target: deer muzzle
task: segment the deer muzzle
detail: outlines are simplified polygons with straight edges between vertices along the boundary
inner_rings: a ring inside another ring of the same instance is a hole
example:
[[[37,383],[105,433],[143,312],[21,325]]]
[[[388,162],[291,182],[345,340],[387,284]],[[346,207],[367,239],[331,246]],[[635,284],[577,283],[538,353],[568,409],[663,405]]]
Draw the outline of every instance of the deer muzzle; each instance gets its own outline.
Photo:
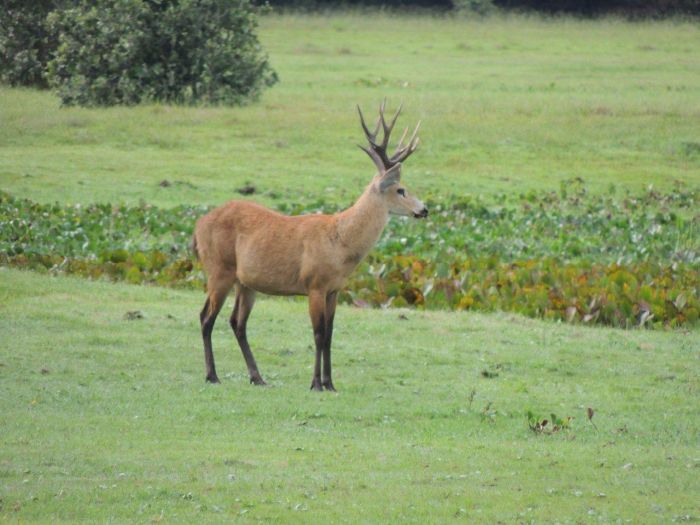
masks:
[[[428,210],[425,206],[423,209],[416,213],[414,213],[414,217],[417,218],[426,218],[428,215]]]

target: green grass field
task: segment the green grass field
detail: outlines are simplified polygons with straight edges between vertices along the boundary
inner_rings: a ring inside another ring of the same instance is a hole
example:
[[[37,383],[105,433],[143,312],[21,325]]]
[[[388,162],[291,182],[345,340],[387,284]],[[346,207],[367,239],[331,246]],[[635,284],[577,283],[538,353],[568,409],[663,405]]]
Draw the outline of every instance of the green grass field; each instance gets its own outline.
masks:
[[[631,24],[618,21],[585,21],[512,18],[474,21],[378,14],[321,16],[272,16],[262,19],[260,36],[282,81],[266,93],[259,104],[233,109],[200,109],[151,106],[127,109],[60,109],[53,94],[0,88],[0,187],[15,194],[43,201],[145,201],[161,205],[225,202],[246,182],[254,183],[269,203],[271,191],[282,199],[295,200],[311,192],[348,205],[372,175],[373,165],[355,145],[363,140],[354,105],[360,102],[370,115],[384,96],[394,108],[403,100],[406,108],[402,123],[409,127],[422,118],[422,149],[409,160],[405,174],[407,184],[421,194],[516,192],[532,188],[557,189],[559,181],[579,175],[598,191],[606,191],[611,182],[638,190],[650,184],[667,187],[675,179],[700,183],[700,30],[696,24],[665,22]],[[165,178],[175,183],[166,189],[158,185]]]
[[[200,293],[101,283],[1,269],[0,418],[0,519],[15,522],[217,522],[442,523],[455,519],[470,523],[666,523],[698,518],[700,414],[698,408],[699,347],[697,332],[656,332],[568,327],[506,315],[482,315],[388,310],[372,312],[343,307],[338,311],[334,355],[337,395],[309,392],[313,361],[312,336],[303,302],[261,299],[250,321],[249,335],[268,388],[249,386],[243,360],[225,321],[216,326],[214,344],[222,385],[205,385],[197,313],[204,296]],[[527,427],[526,411],[545,416],[574,417],[570,430],[538,436]],[[143,320],[125,320],[126,311],[140,310]],[[586,408],[592,406],[597,430],[587,421]]]
[[[699,330],[618,330],[531,320],[517,315],[338,308],[333,348],[336,394],[309,392],[314,354],[306,303],[300,300],[260,299],[249,323],[249,338],[268,388],[250,387],[244,363],[227,323],[229,303],[215,328],[214,347],[222,386],[205,385],[198,317],[205,295],[197,292],[58,277],[0,267],[0,522],[23,523],[253,523],[670,523],[700,520]],[[406,126],[422,118],[422,148],[406,163],[404,182],[420,196],[446,202],[453,196],[508,193],[558,190],[561,182],[580,176],[590,191],[607,194],[611,185],[640,194],[649,185],[669,190],[677,180],[694,189],[700,182],[700,29],[691,23],[552,20],[516,17],[470,20],[374,14],[272,15],[261,19],[260,36],[282,80],[255,104],[242,108],[143,107],[102,109],[61,109],[52,93],[0,87],[0,190],[41,202],[212,205],[237,197],[236,188],[254,183],[258,202],[292,207],[301,203],[350,204],[371,177],[374,166],[355,145],[363,140],[354,107],[359,102],[369,115],[386,95],[392,108],[404,101]],[[551,433],[530,430],[526,413],[539,418],[573,418],[568,428]],[[126,320],[129,311],[141,311],[143,319]],[[60,224],[56,236],[74,225]]]

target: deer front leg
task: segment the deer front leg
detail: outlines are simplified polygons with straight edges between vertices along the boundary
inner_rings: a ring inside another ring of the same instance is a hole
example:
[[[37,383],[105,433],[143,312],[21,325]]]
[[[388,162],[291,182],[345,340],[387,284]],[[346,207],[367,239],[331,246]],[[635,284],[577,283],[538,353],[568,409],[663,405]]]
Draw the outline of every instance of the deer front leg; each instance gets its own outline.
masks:
[[[325,334],[326,330],[326,319],[325,317],[326,297],[324,293],[316,291],[309,292],[309,313],[313,329],[316,352],[313,379],[312,378],[311,390],[322,391],[323,387],[321,376],[321,364],[326,338]]]
[[[337,292],[331,292],[326,296],[325,309],[325,313],[326,323],[324,336],[325,336],[323,351],[323,365],[322,386],[327,390],[336,391],[332,381],[331,366],[331,346],[335,311],[337,302]]]

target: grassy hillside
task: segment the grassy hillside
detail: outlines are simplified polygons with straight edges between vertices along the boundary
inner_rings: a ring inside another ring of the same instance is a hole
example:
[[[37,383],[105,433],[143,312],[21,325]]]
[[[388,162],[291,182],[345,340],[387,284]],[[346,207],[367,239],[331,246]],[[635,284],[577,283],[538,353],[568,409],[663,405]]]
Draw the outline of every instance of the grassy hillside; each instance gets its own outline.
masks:
[[[697,404],[700,349],[698,331],[665,333],[569,327],[507,315],[475,315],[406,311],[369,311],[340,307],[333,355],[338,395],[308,392],[313,356],[305,303],[285,300],[260,300],[250,321],[249,336],[268,389],[249,386],[242,358],[224,321],[216,326],[214,343],[222,385],[205,385],[196,316],[204,297],[200,293],[94,282],[2,269],[0,273],[0,411],[0,521],[29,523],[120,522],[205,523],[240,522],[291,523],[325,522],[443,523],[455,518],[468,522],[651,523],[697,519],[699,421]],[[574,417],[569,428],[550,434],[529,430],[526,412],[543,419]],[[125,313],[138,310],[144,318],[127,321]],[[586,408],[593,407],[595,428],[587,419]]]
[[[700,31],[696,25],[668,22],[630,24],[618,21],[537,20],[519,17],[473,21],[374,13],[370,16],[270,16],[262,19],[260,34],[282,81],[266,93],[260,103],[244,108],[177,108],[154,106],[100,110],[59,109],[57,98],[48,93],[0,88],[0,188],[41,201],[87,202],[121,201],[133,204],[141,200],[160,205],[220,203],[236,195],[234,189],[251,182],[264,194],[257,199],[295,201],[307,193],[349,204],[372,174],[372,164],[354,145],[362,140],[354,105],[360,102],[370,115],[384,96],[393,108],[402,100],[406,108],[402,122],[407,126],[422,118],[423,148],[407,163],[406,182],[421,195],[474,194],[557,188],[560,181],[579,175],[596,191],[606,191],[611,183],[637,190],[650,184],[668,188],[674,179],[700,183],[700,58],[696,50]],[[158,185],[165,178],[173,184],[167,188]]]

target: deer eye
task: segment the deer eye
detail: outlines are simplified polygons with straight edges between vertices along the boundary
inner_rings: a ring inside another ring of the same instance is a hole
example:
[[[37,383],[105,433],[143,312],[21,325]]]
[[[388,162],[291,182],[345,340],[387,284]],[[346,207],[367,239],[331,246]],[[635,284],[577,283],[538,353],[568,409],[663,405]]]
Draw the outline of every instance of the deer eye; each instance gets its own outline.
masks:
[[[402,196],[405,197],[405,190],[403,188],[399,188],[398,190],[397,188],[397,193]]]

